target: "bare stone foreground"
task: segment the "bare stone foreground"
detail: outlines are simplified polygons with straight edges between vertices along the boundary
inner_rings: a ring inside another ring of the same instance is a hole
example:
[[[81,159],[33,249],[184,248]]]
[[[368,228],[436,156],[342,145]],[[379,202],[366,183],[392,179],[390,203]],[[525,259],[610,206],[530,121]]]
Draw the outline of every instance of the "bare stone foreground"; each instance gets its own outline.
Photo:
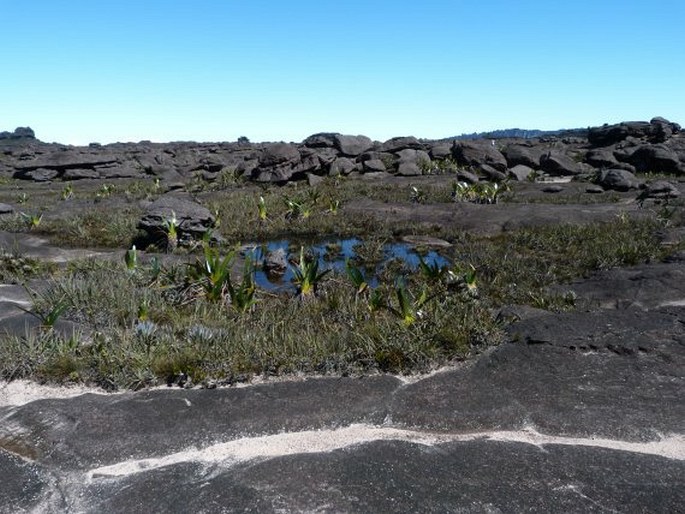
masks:
[[[169,389],[107,395],[77,390],[43,391],[28,384],[9,383],[0,385],[0,512],[128,512],[683,512],[685,497],[685,255],[666,262],[610,271],[570,285],[580,297],[594,301],[600,307],[561,314],[524,309],[509,330],[509,341],[468,363],[411,379],[389,376],[293,379],[228,389],[198,390]]]

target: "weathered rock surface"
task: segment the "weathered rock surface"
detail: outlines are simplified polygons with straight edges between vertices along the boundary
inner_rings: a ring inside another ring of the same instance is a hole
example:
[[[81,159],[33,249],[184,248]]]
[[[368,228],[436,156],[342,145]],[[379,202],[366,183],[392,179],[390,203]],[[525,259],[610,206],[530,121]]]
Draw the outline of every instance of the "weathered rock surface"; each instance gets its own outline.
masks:
[[[582,172],[582,168],[568,155],[556,151],[552,151],[542,155],[540,161],[540,165],[543,170],[552,175],[576,175]]]
[[[650,312],[634,308],[558,314],[544,312],[511,325],[511,340],[469,362],[414,381],[381,375],[363,378],[318,378],[229,389],[201,390],[172,389],[108,395],[85,394],[59,399],[22,400],[6,383],[0,390],[0,470],[5,478],[0,493],[0,511],[74,512],[187,511],[219,512],[232,511],[294,512],[322,510],[335,512],[554,511],[624,510],[627,501],[634,511],[676,512],[684,502],[685,442],[682,431],[685,342],[684,307],[655,306]]]
[[[630,172],[622,169],[611,169],[600,172],[597,183],[605,189],[610,189],[618,191],[627,191],[631,189],[637,189],[641,186],[642,182]]]
[[[452,153],[457,162],[465,166],[477,166],[481,164],[485,164],[491,166],[499,171],[505,171],[507,167],[507,161],[503,154],[495,147],[488,142],[478,143],[470,141],[466,142],[456,142],[453,147]]]
[[[164,237],[167,232],[167,222],[175,216],[177,223],[178,238],[181,242],[185,240],[198,240],[215,225],[215,218],[208,209],[186,197],[173,195],[165,195],[156,200],[150,205],[138,224],[138,228],[146,233],[149,242],[156,242]]]
[[[544,151],[542,148],[526,145],[516,144],[507,146],[503,151],[505,157],[509,167],[513,168],[518,165],[523,165],[533,169],[540,169],[540,161]]]

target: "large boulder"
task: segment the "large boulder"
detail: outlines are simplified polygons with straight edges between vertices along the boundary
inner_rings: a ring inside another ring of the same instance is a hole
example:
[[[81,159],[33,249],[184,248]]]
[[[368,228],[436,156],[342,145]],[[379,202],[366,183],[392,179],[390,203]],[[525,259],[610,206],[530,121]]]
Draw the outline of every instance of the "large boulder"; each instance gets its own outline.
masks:
[[[642,138],[648,136],[652,130],[650,123],[646,122],[622,122],[622,123],[610,125],[606,124],[602,126],[590,128],[588,132],[588,140],[591,145],[597,147],[603,147],[612,145],[624,140],[629,137]]]
[[[290,163],[298,161],[300,158],[300,153],[295,145],[284,143],[277,143],[266,146],[259,159],[260,166],[265,167],[271,167],[286,163]]]
[[[136,227],[145,233],[147,242],[157,242],[164,238],[167,232],[166,223],[175,216],[178,226],[177,230],[179,242],[184,242],[201,239],[206,232],[214,227],[216,223],[216,219],[208,209],[186,196],[165,195],[152,202]]]
[[[112,166],[120,164],[120,157],[113,152],[106,152],[94,150],[90,150],[86,151],[82,149],[64,147],[58,150],[43,154],[37,155],[33,159],[23,160],[16,167],[18,173],[21,177],[22,172],[43,168],[52,169],[61,172],[68,169],[94,169],[99,166]]]
[[[638,172],[654,172],[681,173],[685,172],[685,166],[681,162],[677,153],[669,147],[663,144],[645,144],[638,147],[629,155],[629,162],[635,167]]]
[[[334,136],[334,144],[335,146],[343,156],[352,157],[356,157],[373,148],[374,144],[370,138],[362,135],[355,136],[338,134]]]
[[[597,147],[601,147],[608,146],[625,140],[629,138],[645,139],[655,143],[664,142],[674,134],[680,131],[680,127],[677,123],[673,123],[661,117],[655,117],[649,122],[638,121],[630,122],[624,122],[617,124],[610,125],[606,124],[600,127],[594,127],[588,130],[588,139],[591,145]]]
[[[333,148],[335,145],[335,137],[342,135],[338,133],[318,133],[310,136],[303,140],[302,144],[306,147],[313,148]]]
[[[254,180],[258,182],[270,182],[281,183],[286,182],[292,178],[293,174],[299,171],[310,171],[307,169],[299,169],[302,159],[300,153],[295,145],[283,143],[268,144],[259,157],[257,167],[252,170],[251,175]],[[316,162],[318,165],[318,158]]]
[[[507,161],[503,154],[493,145],[489,143],[466,141],[458,141],[453,144],[452,154],[458,163],[465,166],[470,166],[477,167],[482,164],[486,164],[502,172],[507,169]]]
[[[359,160],[362,164],[362,168],[365,173],[372,172],[382,172],[389,171],[388,168],[394,162],[395,158],[392,154],[379,152],[367,152],[360,156]]]
[[[646,199],[665,200],[674,199],[680,197],[681,195],[680,191],[676,185],[670,182],[661,180],[659,181],[655,181],[646,185],[641,193],[638,197],[638,200],[644,201]]]
[[[433,160],[441,160],[446,158],[451,157],[452,147],[452,143],[448,142],[437,142],[430,145],[429,154]]]
[[[530,167],[526,166],[522,164],[518,164],[508,170],[508,175],[517,181],[526,181],[531,179],[535,177],[535,170]]]
[[[540,169],[540,160],[545,151],[544,149],[538,146],[530,146],[517,144],[506,146],[502,153],[505,157],[509,167],[512,168],[518,165],[522,165],[534,169]]]
[[[343,175],[347,175],[353,171],[357,170],[357,164],[352,160],[346,157],[341,157],[336,159],[330,164],[329,169],[329,175],[334,176]]]
[[[600,148],[602,149],[593,149],[588,152],[585,157],[585,162],[596,168],[604,168],[617,166],[618,162],[612,151],[609,149]]]
[[[563,175],[565,176],[582,174],[583,169],[579,164],[566,154],[558,151],[550,151],[542,156],[540,160],[540,167],[546,172],[552,175]]]
[[[653,128],[652,141],[656,143],[665,142],[674,134],[679,132],[681,128],[679,124],[673,123],[666,119],[661,117],[656,117],[649,121]]]
[[[424,146],[418,139],[412,136],[405,137],[398,137],[392,138],[386,141],[381,145],[379,150],[385,152],[392,152],[394,153],[406,149],[423,150]]]
[[[29,127],[18,127],[12,132],[4,131],[0,132],[0,140],[35,140],[35,134],[33,130]]]
[[[428,154],[424,150],[405,149],[398,152],[397,174],[403,176],[413,176],[422,175],[424,170],[431,162]]]
[[[606,190],[625,191],[633,189],[638,189],[643,183],[627,170],[619,169],[610,169],[608,170],[603,170],[598,177],[597,183]]]

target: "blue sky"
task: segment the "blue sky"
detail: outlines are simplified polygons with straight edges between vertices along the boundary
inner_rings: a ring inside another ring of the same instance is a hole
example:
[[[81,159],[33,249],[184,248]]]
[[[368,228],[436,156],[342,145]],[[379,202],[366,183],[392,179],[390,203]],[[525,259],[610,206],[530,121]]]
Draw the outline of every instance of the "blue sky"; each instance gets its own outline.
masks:
[[[30,125],[41,140],[76,143],[152,140],[232,141],[243,135],[254,141],[298,141],[315,132],[328,131],[367,135],[379,141],[403,134],[436,139],[467,132],[516,127],[549,129],[577,127],[660,116],[685,124],[685,1],[681,0],[518,0],[328,1],[196,0],[192,1],[128,0],[0,0],[0,42],[3,58],[0,80],[0,131]]]

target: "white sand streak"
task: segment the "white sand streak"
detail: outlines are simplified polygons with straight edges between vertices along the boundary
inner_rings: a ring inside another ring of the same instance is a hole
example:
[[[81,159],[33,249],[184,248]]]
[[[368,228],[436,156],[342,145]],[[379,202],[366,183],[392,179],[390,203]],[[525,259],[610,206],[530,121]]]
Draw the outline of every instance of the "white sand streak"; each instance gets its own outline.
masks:
[[[549,444],[596,447],[664,457],[677,460],[685,460],[685,437],[681,435],[672,435],[655,442],[639,443],[596,438],[577,438],[554,436],[541,434],[532,429],[517,431],[498,431],[461,434],[433,433],[362,424],[356,424],[343,428],[315,430],[243,438],[210,446],[203,449],[191,449],[161,457],[127,461],[91,470],[87,475],[91,479],[126,476],[180,463],[221,464],[229,466],[256,459],[272,458],[298,454],[324,453],[369,442],[392,440],[431,446],[443,443],[482,440],[530,444],[541,447]]]

